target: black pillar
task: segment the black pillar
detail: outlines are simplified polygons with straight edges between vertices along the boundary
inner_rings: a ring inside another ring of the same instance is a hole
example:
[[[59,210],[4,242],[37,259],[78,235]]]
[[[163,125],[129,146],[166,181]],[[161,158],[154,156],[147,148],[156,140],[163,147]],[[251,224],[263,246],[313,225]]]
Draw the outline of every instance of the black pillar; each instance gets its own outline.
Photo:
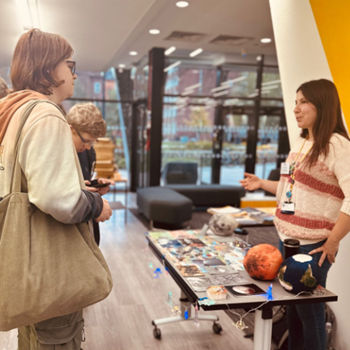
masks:
[[[139,133],[138,126],[138,109],[137,111],[138,106],[137,103],[134,103],[132,108],[132,112],[131,135],[131,139],[130,166],[130,191],[132,192],[136,192],[137,187],[139,186],[138,181],[138,152],[141,150],[138,150],[138,136],[139,138],[138,131]]]
[[[215,109],[215,114],[213,135],[212,142],[212,154],[213,156],[212,161],[211,184],[220,184],[221,161],[221,157],[223,136],[223,129],[221,126],[223,125],[222,114],[222,106],[220,103]],[[222,79],[223,71],[221,65],[217,69],[216,83],[216,87],[220,86]]]
[[[102,115],[105,120],[106,116],[106,112],[105,103],[106,98],[105,93],[105,74],[103,74],[102,80],[103,78],[102,87],[102,94],[103,98],[102,107]]]
[[[117,81],[119,89],[120,99],[122,101],[133,101],[133,81],[131,78],[131,69],[115,69],[116,73]],[[121,103],[121,106],[124,119],[124,124],[126,128],[126,132],[128,137],[128,144],[130,152],[132,152],[130,131],[132,130],[132,115],[133,111],[131,111],[132,105],[128,103]]]
[[[160,182],[161,166],[161,155],[162,133],[163,102],[165,76],[164,71],[164,48],[153,48],[149,53],[149,74],[148,97],[148,109],[150,112],[150,129],[149,164],[149,186],[159,186]]]
[[[258,95],[255,97],[255,101],[254,114],[249,115],[248,119],[248,123],[249,127],[247,141],[247,148],[246,152],[247,156],[245,163],[245,172],[251,173],[255,174],[256,154],[256,150],[258,138],[258,132],[260,112],[260,108],[261,88],[263,71],[264,57],[265,56],[261,55],[261,59],[258,63],[257,69],[257,73],[256,90]]]
[[[116,74],[119,90],[120,96],[120,100],[123,101],[132,101],[133,99],[133,81],[131,78],[131,70],[129,69],[116,69]],[[130,105],[126,103],[122,103],[122,108],[124,119],[125,126],[127,127],[127,130],[131,130],[132,125],[131,124],[131,120]]]
[[[129,69],[116,69],[116,77],[117,77],[120,96],[120,100],[125,101],[125,100],[130,101],[134,100],[133,99],[133,81],[131,78],[131,70]]]

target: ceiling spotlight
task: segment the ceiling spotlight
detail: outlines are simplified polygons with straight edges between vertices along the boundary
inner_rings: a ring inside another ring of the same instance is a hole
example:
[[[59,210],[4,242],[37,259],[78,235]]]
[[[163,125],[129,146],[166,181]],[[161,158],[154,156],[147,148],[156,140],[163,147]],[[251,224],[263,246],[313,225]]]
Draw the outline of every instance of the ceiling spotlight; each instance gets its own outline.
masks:
[[[171,47],[165,51],[165,55],[168,56],[169,55],[176,50],[176,47],[172,46],[174,47]]]
[[[138,55],[139,54],[135,51],[131,51],[130,53],[129,51],[129,55],[134,56]]]
[[[18,14],[19,17],[24,30],[27,30],[33,28],[40,28],[40,25],[37,1],[17,0],[15,0],[16,5]]]
[[[119,64],[118,67],[121,68],[125,68],[125,64]]]
[[[177,3],[176,1],[176,6],[180,8],[184,8],[189,6],[189,2],[185,1],[178,1]]]
[[[202,50],[204,49],[200,48],[194,51],[189,54],[190,57],[194,57],[198,55],[204,51]]]
[[[261,43],[269,43],[273,40],[270,38],[263,38],[259,41],[261,41]]]
[[[160,30],[156,29],[153,29],[149,30],[149,33],[153,35],[157,35],[160,34]]]

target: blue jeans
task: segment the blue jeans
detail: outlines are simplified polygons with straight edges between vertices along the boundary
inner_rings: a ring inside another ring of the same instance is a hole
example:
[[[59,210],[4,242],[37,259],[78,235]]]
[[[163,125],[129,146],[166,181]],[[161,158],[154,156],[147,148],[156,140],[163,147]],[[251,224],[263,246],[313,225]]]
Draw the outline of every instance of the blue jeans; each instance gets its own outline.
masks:
[[[309,304],[292,305],[287,307],[287,315],[289,334],[289,350],[326,350],[325,310],[325,303],[311,303]],[[325,287],[326,285],[327,273],[331,266],[327,258],[326,258],[321,268],[322,276],[320,283],[321,286]],[[321,247],[326,242],[324,241],[313,244],[300,246],[300,254],[307,254],[312,250]],[[322,254],[318,253],[313,255],[314,259],[318,262]],[[279,248],[283,255],[283,243],[280,239]]]

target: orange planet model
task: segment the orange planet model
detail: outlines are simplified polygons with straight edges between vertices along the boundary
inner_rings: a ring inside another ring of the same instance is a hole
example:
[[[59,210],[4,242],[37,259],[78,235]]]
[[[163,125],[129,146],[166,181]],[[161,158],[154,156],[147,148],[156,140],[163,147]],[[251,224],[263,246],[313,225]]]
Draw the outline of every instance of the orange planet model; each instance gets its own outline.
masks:
[[[282,255],[279,250],[275,247],[271,245],[267,244],[261,244],[253,247],[248,251],[244,259],[243,263],[246,270],[251,277],[256,279],[265,280],[273,280],[277,276],[280,266],[283,261]]]

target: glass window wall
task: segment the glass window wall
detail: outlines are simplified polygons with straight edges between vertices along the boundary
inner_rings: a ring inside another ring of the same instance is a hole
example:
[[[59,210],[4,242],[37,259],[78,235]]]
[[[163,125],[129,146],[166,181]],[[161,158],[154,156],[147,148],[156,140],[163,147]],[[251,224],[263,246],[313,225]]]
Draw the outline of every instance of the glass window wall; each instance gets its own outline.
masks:
[[[220,184],[229,185],[239,185],[239,181],[244,177],[245,161],[246,157],[247,141],[248,132],[249,128],[248,123],[248,115],[244,115],[232,114],[228,111],[224,111],[224,124],[223,131],[224,133],[221,157],[221,161]]]
[[[263,98],[271,98],[282,99],[283,95],[281,85],[280,75],[277,66],[276,68],[272,67],[265,67],[263,73],[262,81],[261,96]],[[264,101],[265,105],[269,105],[265,103],[268,101]],[[269,101],[272,102],[274,101]]]
[[[249,66],[231,65],[223,69],[223,76],[222,81],[220,86],[222,89],[217,91],[215,95],[221,94],[220,96],[224,97],[228,97],[232,96],[237,97],[255,97],[256,93],[257,67],[255,66]]]
[[[164,94],[168,95],[197,96],[208,96],[212,94],[212,90],[216,85],[216,68],[214,67],[183,67],[179,66],[172,69],[167,72],[165,85]]]
[[[2,66],[4,67],[0,67],[0,77],[5,81],[9,88],[11,88],[10,70],[10,67],[8,66]]]
[[[277,157],[278,153],[279,130],[280,122],[280,116],[272,116],[264,115],[259,118],[258,140],[257,149],[256,165],[255,168],[255,174],[259,177],[263,179],[267,179],[271,171],[276,168]]]
[[[162,153],[162,167],[163,171],[167,168],[167,164],[172,163],[195,163],[197,170],[197,179],[196,184],[201,182],[210,183],[211,175],[212,141],[212,135],[214,124],[214,113],[215,109],[212,107],[187,105],[183,106],[164,104],[163,113],[163,130]],[[162,185],[167,183],[165,174],[162,178]]]
[[[231,64],[221,68],[221,85],[216,87],[217,68],[187,67],[179,66],[170,70],[167,75],[164,93],[169,96],[164,96],[163,123],[162,162],[163,172],[169,162],[196,163],[198,168],[198,183],[211,183],[213,152],[213,132],[223,130],[223,137],[221,155],[214,155],[221,157],[220,184],[237,185],[244,176],[246,158],[253,155],[247,155],[247,148],[248,132],[254,126],[249,126],[248,119],[255,111],[256,97],[259,93],[256,89],[257,79],[257,65],[248,65]],[[276,167],[280,116],[274,116],[264,115],[259,117],[259,125],[256,164],[256,174],[263,178],[267,178],[270,171]],[[264,67],[260,105],[262,107],[283,107],[282,94],[278,69],[273,67]],[[220,105],[223,114],[220,125],[215,125],[215,113]],[[162,176],[161,184],[164,184],[164,176]]]
[[[144,59],[137,67],[133,67],[131,71],[131,78],[133,81],[133,96],[134,100],[144,99],[147,98],[148,94],[148,83],[149,75],[148,60]]]

